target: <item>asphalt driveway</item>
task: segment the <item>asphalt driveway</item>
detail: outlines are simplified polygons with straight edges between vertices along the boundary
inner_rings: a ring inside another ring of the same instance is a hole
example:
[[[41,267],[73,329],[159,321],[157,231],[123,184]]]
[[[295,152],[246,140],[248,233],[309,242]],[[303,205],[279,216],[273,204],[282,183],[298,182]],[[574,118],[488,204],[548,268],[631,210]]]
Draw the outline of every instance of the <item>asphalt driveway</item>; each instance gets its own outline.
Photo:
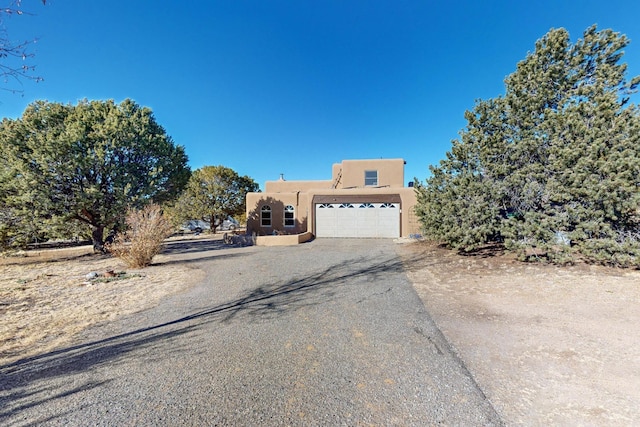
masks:
[[[406,276],[392,240],[319,240],[295,247],[259,247],[227,248],[216,245],[201,248],[173,247],[176,262],[192,262],[207,273],[207,278],[188,292],[168,298],[157,307],[87,331],[75,345],[0,368],[0,424],[16,426],[39,425],[429,425],[501,425],[498,416],[433,323]]]

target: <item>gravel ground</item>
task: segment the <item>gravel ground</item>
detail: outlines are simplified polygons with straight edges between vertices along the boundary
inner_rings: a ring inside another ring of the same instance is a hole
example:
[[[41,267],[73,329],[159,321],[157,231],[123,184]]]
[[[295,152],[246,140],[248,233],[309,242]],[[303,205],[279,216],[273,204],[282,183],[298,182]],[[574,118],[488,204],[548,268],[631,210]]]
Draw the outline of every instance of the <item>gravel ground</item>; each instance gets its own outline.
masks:
[[[469,257],[426,243],[398,245],[399,253],[414,260],[407,268],[409,278],[432,318],[468,368],[505,423],[514,426],[640,426],[640,343],[638,329],[640,322],[640,271],[583,264],[560,266],[519,262],[512,256],[500,256],[491,248]]]
[[[392,240],[320,240],[295,247],[249,247],[200,252],[177,246],[172,249],[179,253],[171,262],[192,264],[204,270],[207,279],[187,292],[167,298],[157,307],[90,329],[74,345],[0,367],[0,424],[13,426],[52,425],[501,425],[499,417],[432,321],[407,278]]]

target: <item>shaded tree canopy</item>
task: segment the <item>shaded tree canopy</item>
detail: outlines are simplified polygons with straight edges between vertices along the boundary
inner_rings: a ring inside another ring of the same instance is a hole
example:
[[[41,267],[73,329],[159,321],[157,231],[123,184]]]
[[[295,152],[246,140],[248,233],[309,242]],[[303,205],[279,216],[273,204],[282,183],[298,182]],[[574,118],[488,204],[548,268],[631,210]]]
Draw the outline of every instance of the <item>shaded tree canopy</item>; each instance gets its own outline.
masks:
[[[29,46],[35,42],[35,40],[19,41],[14,41],[10,38],[5,26],[5,19],[11,16],[25,14],[21,7],[21,0],[13,0],[4,6],[0,6],[0,78],[5,85],[2,89],[13,92],[21,92],[15,85],[20,83],[22,79],[26,79],[33,80],[37,82],[43,80],[41,76],[34,75],[35,67],[26,61],[35,55],[28,50]],[[46,4],[46,0],[41,0],[42,4]]]
[[[455,248],[471,250],[489,241],[503,241],[506,247],[523,255],[536,253],[558,262],[568,261],[579,255],[591,261],[623,265],[637,265],[640,248],[640,115],[639,108],[629,102],[640,81],[640,77],[626,78],[627,65],[621,62],[628,40],[625,36],[608,29],[599,31],[594,25],[585,31],[582,38],[572,44],[566,29],[553,29],[536,42],[535,50],[517,65],[516,71],[507,77],[505,95],[494,99],[478,101],[473,110],[465,113],[468,124],[440,164],[431,168],[432,175],[425,184],[417,186],[418,202],[417,211],[426,234]]]
[[[174,213],[180,220],[201,219],[210,222],[214,233],[218,223],[230,215],[235,216],[244,214],[246,209],[246,193],[258,191],[259,186],[251,177],[238,175],[233,169],[223,166],[205,166],[193,172],[185,189],[173,209]]]
[[[118,104],[113,101],[83,101],[75,105],[38,101],[28,106],[21,118],[15,120],[5,119],[0,123],[0,149],[5,158],[0,162],[0,193],[5,210],[26,213],[42,222],[54,218],[80,221],[91,226],[95,248],[102,249],[104,230],[115,230],[121,228],[127,208],[138,208],[151,202],[162,203],[178,196],[188,181],[190,173],[184,148],[175,144],[155,119],[150,109],[138,105],[133,101],[128,99]]]

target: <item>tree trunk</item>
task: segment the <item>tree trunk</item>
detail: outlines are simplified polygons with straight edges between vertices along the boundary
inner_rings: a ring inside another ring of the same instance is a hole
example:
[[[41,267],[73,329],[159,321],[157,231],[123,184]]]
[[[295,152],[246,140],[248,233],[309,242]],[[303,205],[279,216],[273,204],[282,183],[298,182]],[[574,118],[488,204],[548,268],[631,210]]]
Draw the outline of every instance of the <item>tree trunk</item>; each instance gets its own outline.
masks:
[[[93,246],[94,252],[105,252],[104,243],[103,236],[104,238],[104,226],[92,226],[92,236]]]
[[[215,215],[211,215],[210,220],[210,233],[215,235],[218,225],[216,225],[216,221],[217,219]]]

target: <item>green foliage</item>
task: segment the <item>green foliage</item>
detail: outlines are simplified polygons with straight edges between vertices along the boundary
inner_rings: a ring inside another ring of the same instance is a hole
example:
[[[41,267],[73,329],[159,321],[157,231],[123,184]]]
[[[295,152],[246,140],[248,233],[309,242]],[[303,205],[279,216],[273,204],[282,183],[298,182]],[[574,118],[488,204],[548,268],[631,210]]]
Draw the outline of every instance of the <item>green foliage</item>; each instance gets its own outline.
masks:
[[[19,193],[12,184],[12,176],[8,161],[6,156],[0,156],[0,252],[15,250],[24,248],[29,243],[45,240],[38,220],[35,220],[27,208],[20,206],[13,206],[8,202]]]
[[[6,158],[0,165],[2,207],[13,211],[26,212],[43,223],[76,220],[90,225],[95,247],[101,249],[105,230],[116,230],[122,227],[125,214],[129,207],[140,207],[150,202],[160,203],[176,198],[188,180],[190,173],[183,147],[175,145],[165,131],[155,120],[151,111],[130,100],[117,104],[112,101],[85,101],[74,106],[38,101],[28,106],[21,118],[16,120],[4,119],[0,124],[0,148]]]
[[[639,77],[626,81],[626,65],[620,62],[628,42],[626,37],[610,30],[597,31],[594,25],[584,32],[583,38],[572,44],[565,29],[552,30],[536,43],[536,49],[517,65],[516,71],[506,78],[506,95],[487,101],[478,101],[473,110],[466,113],[467,126],[439,166],[434,167],[426,185],[417,188],[419,201],[417,210],[426,234],[456,248],[470,250],[489,241],[504,241],[506,247],[526,257],[530,253],[542,254],[553,262],[565,262],[579,256],[591,261],[625,266],[640,265],[640,111],[628,101],[640,81]]]
[[[478,247],[480,243],[491,240],[496,234],[498,225],[497,216],[497,207],[492,203],[490,183],[480,177],[467,173],[459,175],[448,175],[439,170],[434,168],[432,177],[429,182],[429,188],[422,185],[416,186],[417,198],[416,213],[422,220],[425,235],[438,241],[446,242],[452,247],[469,251]],[[433,221],[424,221],[428,218],[433,218]],[[439,190],[434,190],[437,186]]]
[[[24,248],[30,243],[46,241],[47,237],[42,230],[41,224],[25,212],[4,207],[0,207],[0,253]]]
[[[246,209],[246,193],[258,191],[259,186],[253,179],[247,176],[240,176],[232,169],[222,166],[205,166],[193,172],[184,191],[176,203],[169,208],[172,216],[181,222],[186,220],[197,219],[209,221],[215,233],[216,220],[221,220],[229,216],[238,216],[244,214]]]

